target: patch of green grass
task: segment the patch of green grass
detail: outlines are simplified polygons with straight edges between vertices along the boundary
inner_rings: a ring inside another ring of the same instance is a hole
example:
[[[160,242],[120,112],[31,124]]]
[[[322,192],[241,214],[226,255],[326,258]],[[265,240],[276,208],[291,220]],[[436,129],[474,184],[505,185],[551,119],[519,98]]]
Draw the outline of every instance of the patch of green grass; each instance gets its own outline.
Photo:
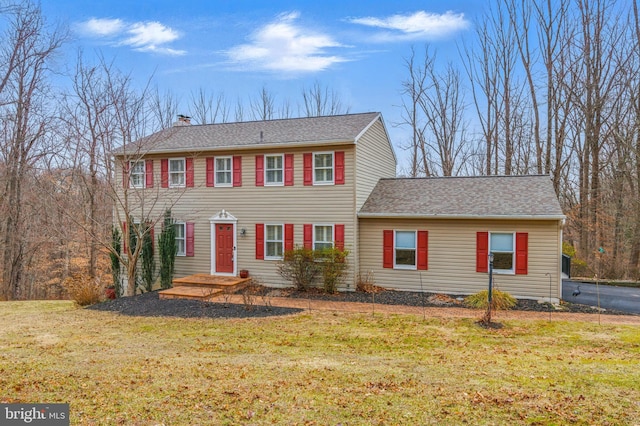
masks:
[[[640,383],[638,327],[555,321],[503,321],[504,328],[490,331],[476,325],[473,319],[421,318],[416,316],[372,315],[309,311],[295,316],[253,319],[192,319],[129,317],[77,308],[67,302],[13,302],[0,304],[0,376],[1,402],[70,402],[72,424],[110,425],[187,424],[455,424],[635,424],[640,422]]]

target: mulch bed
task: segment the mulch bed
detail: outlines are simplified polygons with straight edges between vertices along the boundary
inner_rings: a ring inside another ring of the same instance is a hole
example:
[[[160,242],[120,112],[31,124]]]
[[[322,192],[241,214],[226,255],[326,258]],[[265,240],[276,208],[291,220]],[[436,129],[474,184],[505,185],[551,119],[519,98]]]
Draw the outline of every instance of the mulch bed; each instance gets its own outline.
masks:
[[[366,292],[343,292],[335,294],[328,294],[319,289],[310,289],[306,291],[298,291],[294,289],[277,289],[260,286],[250,286],[241,291],[252,295],[251,303],[241,304],[225,303],[223,296],[213,302],[179,299],[160,300],[156,291],[129,297],[125,297],[100,303],[86,308],[94,310],[118,312],[124,315],[139,316],[169,316],[185,318],[245,318],[287,315],[299,312],[299,309],[268,306],[269,297],[285,297],[320,300],[426,307],[466,307],[462,302],[463,296],[454,295],[386,290],[378,287],[370,289]],[[560,306],[525,299],[519,300],[513,309],[523,311],[550,312],[597,313],[597,309],[591,306],[563,302]],[[603,309],[602,314],[629,315],[623,312]]]
[[[196,300],[180,299],[159,299],[157,291],[153,291],[130,297],[123,297],[93,305],[86,309],[117,312],[124,315],[135,316],[152,316],[156,317],[165,316],[185,318],[254,318],[287,315],[302,312],[298,309],[266,306],[257,299],[253,305],[222,303],[224,299],[220,297],[218,302],[208,302]]]

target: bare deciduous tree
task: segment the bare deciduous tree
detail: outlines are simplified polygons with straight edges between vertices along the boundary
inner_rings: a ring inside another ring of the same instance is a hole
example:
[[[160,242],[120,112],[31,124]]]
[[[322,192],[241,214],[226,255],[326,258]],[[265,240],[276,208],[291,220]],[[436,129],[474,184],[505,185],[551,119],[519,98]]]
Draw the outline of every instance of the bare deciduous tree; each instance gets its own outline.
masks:
[[[254,120],[259,120],[261,121],[275,119],[275,97],[264,85],[256,98],[251,98],[250,103],[250,109]]]
[[[26,232],[30,225],[24,214],[25,199],[23,191],[27,178],[47,153],[46,137],[52,126],[53,117],[51,113],[47,79],[51,71],[49,67],[52,58],[66,39],[66,32],[48,28],[39,7],[29,2],[10,11],[9,22],[0,51],[0,125],[2,176],[3,185],[1,198],[3,217],[1,228],[3,269],[0,299],[15,299],[20,297],[24,281],[25,255],[30,250]]]
[[[302,88],[303,108],[303,112],[304,116],[309,117],[345,114],[349,114],[349,107],[345,107],[339,95],[335,90],[331,90],[326,86],[322,86],[319,81],[316,80],[310,88]]]
[[[220,91],[217,95],[211,92],[207,92],[205,89],[201,88],[197,91],[192,93],[190,103],[189,112],[195,121],[199,124],[212,124],[220,122],[228,122],[229,110],[224,94]]]

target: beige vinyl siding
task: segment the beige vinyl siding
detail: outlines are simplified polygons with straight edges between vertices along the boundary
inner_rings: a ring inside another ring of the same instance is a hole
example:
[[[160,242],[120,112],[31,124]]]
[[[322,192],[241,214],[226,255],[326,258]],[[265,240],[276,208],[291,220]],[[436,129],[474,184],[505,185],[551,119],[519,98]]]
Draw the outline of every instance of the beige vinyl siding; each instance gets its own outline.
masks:
[[[358,140],[356,144],[356,160],[355,165],[357,173],[356,182],[356,209],[358,212],[369,196],[374,187],[381,178],[394,178],[396,175],[396,164],[392,148],[388,139],[382,122],[378,118]]]
[[[132,195],[144,194],[145,215],[149,211],[148,216],[160,220],[165,209],[171,208],[173,217],[179,221],[194,222],[194,257],[177,257],[175,267],[175,278],[195,273],[211,273],[211,227],[209,219],[222,210],[237,218],[237,249],[235,261],[238,269],[248,269],[251,276],[259,278],[265,285],[280,286],[290,285],[277,274],[275,261],[255,259],[255,223],[294,224],[294,245],[303,245],[303,224],[345,224],[345,247],[353,250],[355,237],[354,184],[354,145],[343,145],[330,147],[304,148],[262,151],[258,150],[237,152],[223,151],[212,153],[199,153],[194,160],[194,188],[176,189],[161,188],[161,173],[160,160],[168,156],[150,156],[154,161],[154,188],[128,191]],[[345,151],[345,185],[333,185],[303,186],[303,154],[310,152],[324,152]],[[256,187],[255,182],[255,155],[294,153],[294,186],[270,186]],[[206,187],[206,158],[214,156],[231,156],[235,154],[242,156],[242,187]],[[352,271],[346,281],[352,289],[354,281]],[[156,238],[162,229],[159,221],[155,229]],[[245,236],[241,236],[239,231],[243,228],[247,230]],[[118,175],[120,181],[123,172],[117,171]]]
[[[400,290],[435,292],[466,295],[486,289],[488,285],[488,273],[476,273],[476,233],[484,231],[495,232],[528,232],[528,275],[494,274],[494,284],[498,289],[509,292],[514,297],[536,299],[549,297],[551,288],[551,298],[560,298],[560,262],[561,250],[559,237],[561,230],[559,221],[436,220],[374,219],[360,219],[360,272],[364,273],[372,271],[377,285]],[[388,269],[383,268],[383,230],[428,230],[428,271]]]
[[[395,158],[392,147],[383,124],[379,117],[356,142],[355,168],[356,174],[356,182],[354,194],[355,214],[359,211],[369,196],[371,192],[381,178],[392,178],[396,176],[396,165]],[[360,260],[360,254],[358,230],[356,230],[356,243],[353,248],[353,252],[352,256],[354,264],[359,264]],[[353,220],[357,222],[357,216]]]

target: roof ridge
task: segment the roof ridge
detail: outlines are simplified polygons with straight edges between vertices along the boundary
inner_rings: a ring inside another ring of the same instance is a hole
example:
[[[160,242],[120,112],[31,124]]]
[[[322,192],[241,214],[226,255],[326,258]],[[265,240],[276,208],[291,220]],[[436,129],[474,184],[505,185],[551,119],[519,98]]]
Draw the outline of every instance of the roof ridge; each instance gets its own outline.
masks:
[[[373,114],[381,114],[380,112],[374,111],[368,111],[370,112],[351,113],[328,115],[314,116],[298,117],[278,118],[263,120],[234,121],[230,122],[223,122],[200,124],[194,124],[183,126],[176,126],[182,128],[191,128],[208,126],[225,125],[239,124],[266,123],[270,123],[282,121],[307,120],[327,118],[336,118],[354,116],[368,115]]]
[[[539,177],[549,177],[550,179],[551,174],[528,174],[524,175],[484,175],[462,176],[434,176],[428,177],[424,176],[418,177],[404,177],[384,178],[379,179],[381,180],[418,180],[457,179],[469,179],[492,178],[516,178]]]

